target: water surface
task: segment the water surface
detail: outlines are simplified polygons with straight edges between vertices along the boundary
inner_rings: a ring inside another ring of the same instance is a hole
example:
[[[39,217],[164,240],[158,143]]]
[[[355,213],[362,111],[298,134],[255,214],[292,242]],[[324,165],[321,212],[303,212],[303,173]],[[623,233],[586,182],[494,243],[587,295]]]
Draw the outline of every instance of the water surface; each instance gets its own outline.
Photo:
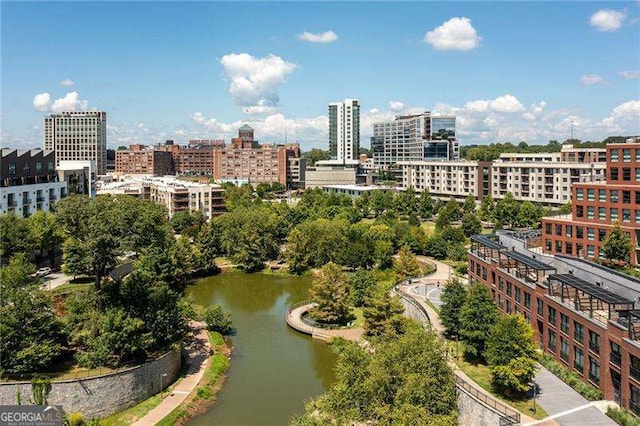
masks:
[[[233,272],[206,278],[187,289],[187,294],[192,296],[195,302],[203,305],[220,304],[231,312],[236,333],[232,338],[234,352],[226,381],[218,396],[218,401],[207,413],[192,420],[189,424],[196,426],[212,425],[229,426],[270,425],[286,425],[294,414],[303,413],[305,400],[322,393],[334,380],[332,369],[335,361],[335,356],[326,344],[291,330],[286,324],[284,318],[287,305],[307,298],[312,278],[281,275],[247,274]]]

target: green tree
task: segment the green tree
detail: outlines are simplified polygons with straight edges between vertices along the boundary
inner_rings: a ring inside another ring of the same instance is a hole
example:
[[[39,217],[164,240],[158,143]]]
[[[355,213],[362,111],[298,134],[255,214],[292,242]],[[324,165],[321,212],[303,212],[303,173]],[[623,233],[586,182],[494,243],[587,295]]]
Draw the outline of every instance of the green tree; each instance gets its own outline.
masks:
[[[439,212],[438,217],[436,224],[436,229],[442,229],[452,222],[460,220],[462,216],[462,211],[459,205],[456,200],[452,198],[445,205]]]
[[[364,305],[366,300],[371,297],[375,288],[377,282],[375,274],[373,272],[365,270],[357,270],[350,278],[352,302],[354,307],[360,307]]]
[[[384,212],[392,206],[393,197],[390,191],[376,190],[372,190],[370,197],[369,206],[374,213],[376,217],[380,217]]]
[[[425,243],[424,253],[428,256],[433,257],[437,259],[445,259],[447,256],[448,246],[447,242],[443,237],[441,232],[435,232],[428,237]]]
[[[422,272],[416,256],[411,251],[408,245],[404,245],[400,250],[398,254],[398,258],[394,261],[394,269],[398,280],[403,280],[405,279],[419,276]]]
[[[466,351],[471,355],[477,358],[482,358],[485,350],[486,344],[493,326],[497,320],[499,315],[497,310],[493,302],[491,294],[488,288],[480,284],[476,284],[471,286],[468,296],[460,311],[459,318],[459,328],[460,334],[464,341]]]
[[[50,212],[39,210],[28,218],[28,224],[31,236],[31,239],[34,243],[36,248],[40,251],[41,255],[46,251],[49,256],[49,263],[53,266],[54,262],[55,250],[58,244],[60,244],[62,236],[54,214]]]
[[[169,222],[175,234],[181,234],[186,231],[187,233],[191,232],[190,229],[194,229],[196,235],[205,223],[206,221],[205,217],[199,212],[192,212],[188,210],[175,212]]]
[[[329,151],[321,150],[323,149],[314,148],[309,151],[304,153],[303,156],[307,161],[307,165],[314,166],[317,161],[326,160],[330,160],[330,155]]]
[[[25,253],[30,254],[32,245],[32,235],[29,228],[27,219],[16,216],[12,211],[11,213],[0,215],[0,256],[4,259],[10,259],[15,253]]]
[[[390,296],[385,292],[377,297],[370,299],[367,307],[363,310],[365,334],[369,336],[386,336],[403,334],[405,329],[406,320],[403,316],[404,308],[398,299]]]
[[[512,225],[517,223],[520,205],[515,199],[512,193],[508,192],[505,197],[497,202],[495,209],[495,216],[496,220],[504,224]]]
[[[460,317],[462,309],[468,296],[468,292],[466,287],[458,278],[450,278],[445,284],[441,297],[442,305],[440,311],[440,315],[441,321],[445,328],[448,335],[451,336],[460,336]]]
[[[233,325],[230,313],[226,311],[219,305],[212,305],[205,308],[203,313],[202,318],[206,323],[208,329],[226,335],[230,334],[233,329]]]
[[[51,368],[62,355],[66,346],[66,342],[61,323],[55,313],[52,296],[48,293],[39,289],[38,283],[28,276],[34,269],[24,255],[15,255],[6,265],[0,268],[0,292],[2,299],[0,306],[0,350],[0,371],[8,373],[32,373],[45,371]]]
[[[465,199],[465,200],[462,207],[463,214],[474,213],[475,213],[476,209],[476,200],[474,195],[473,194],[469,194]]]
[[[462,229],[466,237],[469,237],[473,235],[480,234],[482,231],[482,224],[480,220],[475,213],[466,213],[462,219]]]
[[[430,219],[433,215],[435,211],[434,203],[432,198],[428,189],[425,189],[420,195],[418,203],[418,212],[421,218],[425,220]]]
[[[535,375],[538,358],[538,349],[534,339],[534,330],[524,319],[521,315],[503,315],[496,322],[492,329],[486,344],[484,355],[492,370],[492,383],[495,388],[508,395],[520,394],[529,390],[529,384]]]
[[[91,266],[87,251],[82,242],[70,236],[63,244],[63,260],[62,270],[65,274],[74,276],[74,278],[79,275],[84,275],[89,273]]]
[[[627,264],[629,261],[633,248],[629,236],[621,227],[619,221],[615,221],[614,226],[606,238],[602,250],[605,256],[605,258],[611,261],[618,261]]]
[[[480,207],[479,214],[480,219],[484,221],[491,222],[495,221],[495,204],[491,196],[492,195],[486,195],[483,199]]]
[[[286,247],[285,254],[293,271],[298,272],[310,267],[319,267],[327,263],[339,261],[338,255],[346,247],[348,247],[350,226],[347,221],[336,219],[332,220],[322,219],[304,222],[294,228],[289,235]],[[356,253],[356,264],[358,259]]]
[[[538,227],[542,218],[542,210],[531,202],[529,201],[524,201],[519,207],[519,209],[516,222],[519,227]]]
[[[322,322],[334,324],[344,324],[352,319],[349,303],[349,288],[348,277],[342,271],[340,266],[332,262],[330,262],[322,268],[321,272],[319,277],[315,279],[310,291],[310,296],[312,301],[318,305],[310,311],[311,316]]]

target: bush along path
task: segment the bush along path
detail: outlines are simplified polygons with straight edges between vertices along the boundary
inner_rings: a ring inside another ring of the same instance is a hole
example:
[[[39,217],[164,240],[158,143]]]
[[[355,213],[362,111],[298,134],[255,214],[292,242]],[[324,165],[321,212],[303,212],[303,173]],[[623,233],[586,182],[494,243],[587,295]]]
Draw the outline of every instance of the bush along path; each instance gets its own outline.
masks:
[[[188,370],[186,375],[179,384],[172,389],[157,407],[132,425],[139,426],[149,426],[159,424],[179,424],[185,422],[193,415],[200,410],[198,400],[212,400],[216,389],[220,387],[220,381],[229,364],[230,350],[223,339],[218,333],[210,332],[200,323],[191,322],[193,337],[184,349],[187,355]],[[185,405],[186,400],[191,401]]]

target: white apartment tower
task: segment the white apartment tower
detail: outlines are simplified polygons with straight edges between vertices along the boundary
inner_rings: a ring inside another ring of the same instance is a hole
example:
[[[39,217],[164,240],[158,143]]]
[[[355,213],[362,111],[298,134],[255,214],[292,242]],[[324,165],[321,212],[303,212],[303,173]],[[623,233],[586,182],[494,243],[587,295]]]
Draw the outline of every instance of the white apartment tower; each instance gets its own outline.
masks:
[[[360,142],[360,107],[357,99],[345,99],[345,102],[335,102],[329,104],[329,142],[331,159],[343,164],[357,162],[358,158]]]
[[[96,111],[82,111],[80,112],[62,112],[46,116],[44,120],[44,150],[55,150],[56,166],[62,161],[95,161],[97,174],[102,175],[106,173],[106,112]]]

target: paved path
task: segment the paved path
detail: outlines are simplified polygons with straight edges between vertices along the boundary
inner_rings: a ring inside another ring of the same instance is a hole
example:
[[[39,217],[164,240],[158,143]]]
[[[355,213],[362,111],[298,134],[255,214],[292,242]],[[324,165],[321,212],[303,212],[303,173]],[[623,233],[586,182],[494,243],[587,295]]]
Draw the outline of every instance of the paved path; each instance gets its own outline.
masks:
[[[156,424],[176,408],[195,390],[201,379],[208,364],[210,352],[210,346],[207,332],[205,328],[199,323],[192,322],[191,325],[193,333],[193,337],[185,347],[185,351],[187,355],[188,370],[186,375],[170,392],[157,407],[152,410],[145,416],[133,423],[134,426],[151,426]]]
[[[310,335],[315,338],[323,340],[329,340],[335,337],[342,337],[347,340],[358,341],[364,332],[363,328],[337,329],[333,330],[320,328],[311,326],[303,322],[301,318],[302,314],[310,310],[315,305],[312,303],[292,309],[287,318],[287,323],[293,328],[302,333]]]
[[[72,280],[74,278],[65,274],[61,273],[52,273],[44,277],[43,278],[43,283],[41,286],[41,290],[52,290]]]

